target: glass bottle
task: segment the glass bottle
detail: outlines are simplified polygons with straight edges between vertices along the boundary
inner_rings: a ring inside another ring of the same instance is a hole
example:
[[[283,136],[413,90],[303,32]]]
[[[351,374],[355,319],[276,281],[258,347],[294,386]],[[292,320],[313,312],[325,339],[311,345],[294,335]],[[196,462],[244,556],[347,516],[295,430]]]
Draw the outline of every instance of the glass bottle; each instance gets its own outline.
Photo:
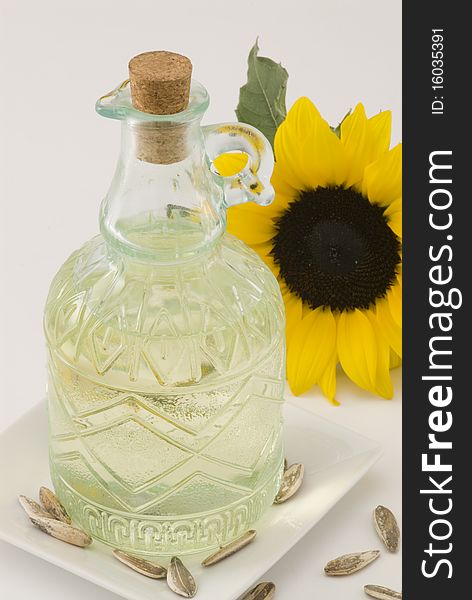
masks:
[[[100,234],[70,256],[52,282],[44,314],[49,361],[48,394],[51,474],[55,490],[76,524],[106,544],[142,555],[169,555],[196,552],[217,547],[246,531],[274,501],[283,468],[282,413],[285,350],[283,305],[277,282],[260,258],[243,243],[225,232],[225,211],[229,204],[252,201],[267,205],[274,195],[269,179],[274,161],[269,143],[256,129],[240,123],[201,127],[200,122],[210,100],[204,87],[192,80],[188,107],[174,114],[151,114],[134,108],[128,81],[96,102],[97,113],[122,121],[122,143],[117,169],[100,211]],[[249,159],[243,171],[229,178],[218,175],[211,161],[223,152],[246,151]]]

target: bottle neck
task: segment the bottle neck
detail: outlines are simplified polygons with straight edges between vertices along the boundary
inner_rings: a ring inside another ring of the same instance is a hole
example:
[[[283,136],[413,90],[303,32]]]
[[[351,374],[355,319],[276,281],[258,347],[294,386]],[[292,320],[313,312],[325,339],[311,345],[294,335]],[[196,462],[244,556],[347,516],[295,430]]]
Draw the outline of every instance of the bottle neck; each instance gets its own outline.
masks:
[[[121,150],[116,170],[109,191],[102,204],[100,218],[100,228],[105,239],[114,251],[142,260],[169,264],[191,259],[212,246],[225,230],[225,212],[223,204],[223,189],[210,169],[204,147],[199,119],[183,123],[173,121],[143,122],[136,119],[124,119],[122,123]]]

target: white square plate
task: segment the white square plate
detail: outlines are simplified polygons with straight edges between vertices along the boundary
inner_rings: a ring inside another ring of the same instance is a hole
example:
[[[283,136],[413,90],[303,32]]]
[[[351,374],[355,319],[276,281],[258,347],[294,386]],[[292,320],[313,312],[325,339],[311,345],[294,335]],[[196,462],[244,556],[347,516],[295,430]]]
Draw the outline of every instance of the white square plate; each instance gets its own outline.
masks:
[[[293,498],[281,505],[274,505],[256,526],[258,534],[256,540],[241,552],[213,566],[203,569],[199,564],[204,556],[195,555],[184,560],[200,586],[196,597],[208,600],[235,600],[250,587],[322,518],[331,507],[361,478],[380,456],[380,448],[377,443],[286,402],[285,412],[285,433],[286,455],[289,462],[302,462],[305,467],[305,476],[302,488]],[[17,496],[21,493],[34,498],[40,485],[50,485],[47,446],[47,420],[45,404],[41,402],[0,435],[0,454],[5,464],[2,475],[3,484],[0,490],[0,538],[73,573],[130,600],[175,600],[176,596],[168,589],[164,581],[155,581],[135,573],[114,559],[109,548],[96,541],[86,550],[74,547],[49,537],[31,525],[18,503]]]

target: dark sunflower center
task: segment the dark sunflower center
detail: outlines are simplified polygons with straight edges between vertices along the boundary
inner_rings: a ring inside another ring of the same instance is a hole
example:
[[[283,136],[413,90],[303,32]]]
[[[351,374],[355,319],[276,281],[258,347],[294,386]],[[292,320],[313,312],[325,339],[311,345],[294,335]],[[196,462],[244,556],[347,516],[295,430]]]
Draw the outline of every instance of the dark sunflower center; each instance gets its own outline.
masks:
[[[389,227],[382,207],[371,204],[367,198],[350,188],[330,187],[301,192],[297,200],[292,202],[276,224],[277,232],[273,240],[273,254],[282,276],[292,293],[296,294],[313,309],[319,306],[326,306],[339,311],[370,307],[387,292],[394,282],[397,269],[400,262],[398,238]]]

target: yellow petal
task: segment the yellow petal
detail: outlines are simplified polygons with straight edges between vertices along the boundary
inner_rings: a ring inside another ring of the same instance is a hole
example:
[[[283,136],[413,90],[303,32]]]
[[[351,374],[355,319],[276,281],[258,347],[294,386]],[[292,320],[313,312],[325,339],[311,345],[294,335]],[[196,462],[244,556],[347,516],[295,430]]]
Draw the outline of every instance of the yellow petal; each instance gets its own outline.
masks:
[[[267,241],[269,242],[265,242],[258,244],[254,244],[250,246],[265,262],[267,257],[273,258],[271,253],[273,246],[271,241]],[[271,265],[270,261],[267,261],[267,264]]]
[[[379,113],[368,120],[367,127],[369,135],[370,149],[370,155],[368,164],[376,160],[390,149],[392,116],[391,111],[386,110]]]
[[[396,324],[401,328],[402,326],[402,289],[400,285],[395,285],[387,291],[387,299],[389,306],[390,312]]]
[[[400,240],[402,239],[402,214],[401,212],[397,212],[392,215],[388,217],[388,224],[392,231],[397,235]]]
[[[274,201],[270,206],[277,204],[277,196],[280,195],[284,199],[286,203],[293,200],[299,195],[300,189],[299,187],[295,187],[287,181],[287,172],[283,163],[281,162],[275,162],[274,168],[271,179],[271,181],[276,193],[276,197]]]
[[[319,381],[334,353],[336,341],[336,321],[330,309],[325,311],[320,307],[311,312],[298,323],[291,334],[287,348],[287,376],[291,390],[296,396],[308,390]]]
[[[388,217],[392,216],[396,213],[402,213],[402,199],[401,197],[396,199],[387,206],[384,211],[384,215]]]
[[[341,134],[341,138],[345,151],[348,165],[347,170],[346,187],[350,187],[360,181],[362,177],[366,163],[367,129],[367,120],[364,108],[362,104],[358,104],[353,112],[342,122],[340,130]]]
[[[368,197],[371,202],[383,206],[387,206],[400,197],[402,190],[402,148],[400,143],[391,150],[369,165],[365,170],[362,185],[362,192]]]
[[[388,224],[392,230],[401,240],[402,238],[402,199],[398,198],[391,203],[384,211],[384,215],[387,219]]]
[[[346,177],[346,159],[343,147],[339,139],[332,131],[313,104],[308,98],[303,97],[297,100],[278,129],[275,138],[275,149],[276,163],[283,173],[284,180],[296,190],[311,189],[321,186],[343,184]]]
[[[326,398],[333,404],[337,407],[340,403],[335,399],[336,389],[336,377],[337,357],[337,353],[335,353],[322,374],[319,379],[318,384]]]
[[[286,318],[286,341],[287,345],[289,344],[293,333],[296,329],[298,325],[302,318],[302,300],[294,295],[284,295],[285,310]]]
[[[386,399],[391,399],[394,393],[393,386],[390,374],[390,346],[386,339],[382,335],[376,316],[371,310],[367,310],[364,314],[367,316],[375,332],[377,347],[377,365],[375,379],[375,393]]]
[[[402,357],[402,329],[395,321],[391,312],[388,300],[386,298],[377,300],[375,309],[380,329],[388,342],[398,356]]]
[[[343,369],[350,379],[363,389],[375,392],[375,385],[377,365],[377,340],[375,332],[367,316],[359,308],[353,311],[342,312],[339,318],[337,342],[339,359]]]
[[[302,316],[304,317],[309,315],[312,311],[313,310],[308,304],[304,303],[303,302],[302,309]]]
[[[345,185],[348,187],[356,184],[361,181],[366,166],[376,160],[387,151],[390,143],[391,115],[389,111],[383,112],[368,120],[366,117],[364,108],[362,104],[358,104],[355,109],[341,124],[341,141],[344,146],[348,163],[348,175]]]
[[[274,224],[270,216],[263,212],[265,207],[261,207],[251,204],[244,204],[232,207],[227,210],[227,231],[241,239],[248,244],[259,244],[271,240],[275,234]],[[259,211],[254,211],[254,208],[259,208]]]
[[[285,303],[287,305],[293,302],[297,299],[299,299],[297,295],[292,293],[290,289],[282,278],[281,278],[279,282],[279,285],[282,296]]]
[[[390,369],[398,368],[402,364],[402,360],[391,348],[390,353]]]

